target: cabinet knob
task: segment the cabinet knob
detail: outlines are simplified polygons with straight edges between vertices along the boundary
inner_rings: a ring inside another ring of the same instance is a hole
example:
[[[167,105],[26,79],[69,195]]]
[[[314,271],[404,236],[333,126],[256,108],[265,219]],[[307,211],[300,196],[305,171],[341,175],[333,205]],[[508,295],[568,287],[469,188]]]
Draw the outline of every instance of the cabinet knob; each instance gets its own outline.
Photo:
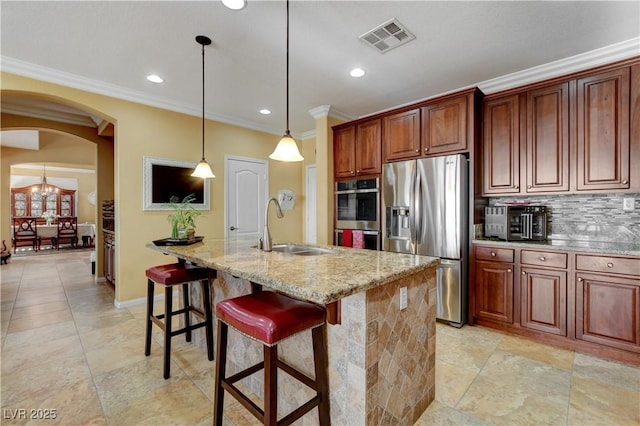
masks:
[[[545,261],[547,259],[543,256],[540,256],[539,260],[541,261]]]
[[[496,256],[496,253],[495,252],[491,252],[491,256],[494,257]]]
[[[626,179],[621,182],[626,185],[627,183],[628,185],[628,179],[627,181]]]
[[[356,173],[360,173],[360,170],[356,170]]]
[[[425,152],[429,151],[429,148],[427,147],[425,148],[424,149]]]
[[[530,189],[533,187],[531,185],[527,185],[527,188]]]
[[[513,271],[510,269],[511,268],[507,269],[507,272],[511,273]]]
[[[519,185],[515,185],[514,188],[515,189],[519,189]]]
[[[614,264],[613,266],[613,263],[609,262],[608,264],[607,262],[607,267],[609,268],[613,268]]]
[[[418,149],[416,149],[415,152],[418,153],[421,151]]]
[[[583,278],[579,277],[578,280],[579,282],[583,282]]]
[[[527,274],[525,273],[527,272],[523,271],[521,273],[523,276]]]

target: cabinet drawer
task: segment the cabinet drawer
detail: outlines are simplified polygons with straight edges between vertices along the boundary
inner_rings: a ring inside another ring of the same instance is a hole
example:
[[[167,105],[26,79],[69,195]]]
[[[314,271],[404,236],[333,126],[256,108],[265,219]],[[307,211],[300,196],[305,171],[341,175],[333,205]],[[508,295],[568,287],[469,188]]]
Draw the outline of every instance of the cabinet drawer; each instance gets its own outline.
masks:
[[[493,247],[482,247],[478,246],[476,249],[476,260],[483,260],[505,262],[514,262],[514,250],[510,249]]]
[[[588,255],[578,254],[576,257],[576,269],[586,271],[632,275],[640,276],[640,259],[633,258],[610,257],[595,255]]]
[[[529,250],[521,250],[521,263],[531,265],[559,268],[567,268],[567,253],[550,252]]]

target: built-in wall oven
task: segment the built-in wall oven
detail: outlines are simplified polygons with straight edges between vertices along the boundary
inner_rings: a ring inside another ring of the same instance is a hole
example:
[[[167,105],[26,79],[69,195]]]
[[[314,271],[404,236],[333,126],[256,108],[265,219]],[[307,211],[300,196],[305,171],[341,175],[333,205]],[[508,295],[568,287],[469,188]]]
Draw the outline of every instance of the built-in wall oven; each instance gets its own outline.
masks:
[[[372,230],[380,231],[379,216],[379,182],[378,178],[371,178],[336,182],[335,200],[336,216],[336,229],[343,229]]]
[[[380,249],[380,201],[379,178],[370,178],[342,181],[336,182],[335,191],[335,245],[344,246],[343,235],[345,230],[363,231],[364,248],[378,250]]]

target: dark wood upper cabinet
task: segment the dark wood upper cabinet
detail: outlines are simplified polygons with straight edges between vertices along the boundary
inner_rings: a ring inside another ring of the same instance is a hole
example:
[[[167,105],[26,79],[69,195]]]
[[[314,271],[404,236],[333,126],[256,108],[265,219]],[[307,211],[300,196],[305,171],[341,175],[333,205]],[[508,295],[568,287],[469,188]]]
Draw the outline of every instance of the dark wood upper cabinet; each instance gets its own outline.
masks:
[[[464,96],[423,107],[421,112],[422,116],[422,145],[423,155],[428,155],[467,149],[467,141],[468,137],[467,128],[467,111],[468,97]]]
[[[355,176],[356,168],[355,154],[356,144],[356,130],[355,126],[348,126],[334,131],[334,176],[337,178]]]
[[[629,188],[630,148],[629,144],[630,94],[630,76],[629,67],[593,75],[577,79],[577,190],[622,189]]]
[[[569,83],[564,83],[529,91],[526,96],[526,113],[527,117],[526,138],[526,193],[558,191],[569,191]]]
[[[413,158],[420,156],[421,152],[420,131],[420,108],[389,115],[383,118],[384,138],[383,143],[384,161],[389,161]]]
[[[520,192],[520,138],[519,95],[514,95],[506,97],[487,101],[484,105],[483,124],[483,194],[507,194]]]
[[[381,173],[381,163],[382,123],[380,118],[372,121],[358,124],[356,130],[356,142],[355,155],[356,174],[360,175],[377,174]]]

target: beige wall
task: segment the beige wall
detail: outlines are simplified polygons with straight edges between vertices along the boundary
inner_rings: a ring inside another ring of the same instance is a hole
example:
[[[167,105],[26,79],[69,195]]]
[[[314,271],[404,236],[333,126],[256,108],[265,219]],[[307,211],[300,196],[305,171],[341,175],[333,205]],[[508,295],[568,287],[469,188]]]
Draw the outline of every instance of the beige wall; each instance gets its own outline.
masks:
[[[168,236],[170,231],[166,212],[142,212],[142,157],[147,156],[180,160],[197,161],[201,155],[201,118],[172,112],[10,74],[2,73],[2,89],[25,92],[29,95],[42,95],[69,103],[108,119],[115,124],[114,173],[114,191],[116,203],[116,228],[117,250],[116,301],[122,302],[144,297],[146,289],[144,271],[149,266],[169,262],[169,258],[145,247],[152,240]],[[212,183],[212,208],[198,220],[198,234],[210,237],[224,237],[224,154],[267,159],[280,137],[213,121],[207,121],[205,155],[217,177]],[[274,196],[279,188],[291,189],[297,194],[302,194],[303,182],[303,163],[289,164],[269,161],[270,180],[269,193]],[[300,199],[284,219],[271,221],[273,239],[302,240],[304,200]],[[0,211],[6,211],[9,200],[8,183],[5,179],[5,156],[3,152]],[[102,194],[102,185],[110,185],[102,182],[98,175],[98,193]],[[101,151],[98,147],[98,164],[102,164]]]

